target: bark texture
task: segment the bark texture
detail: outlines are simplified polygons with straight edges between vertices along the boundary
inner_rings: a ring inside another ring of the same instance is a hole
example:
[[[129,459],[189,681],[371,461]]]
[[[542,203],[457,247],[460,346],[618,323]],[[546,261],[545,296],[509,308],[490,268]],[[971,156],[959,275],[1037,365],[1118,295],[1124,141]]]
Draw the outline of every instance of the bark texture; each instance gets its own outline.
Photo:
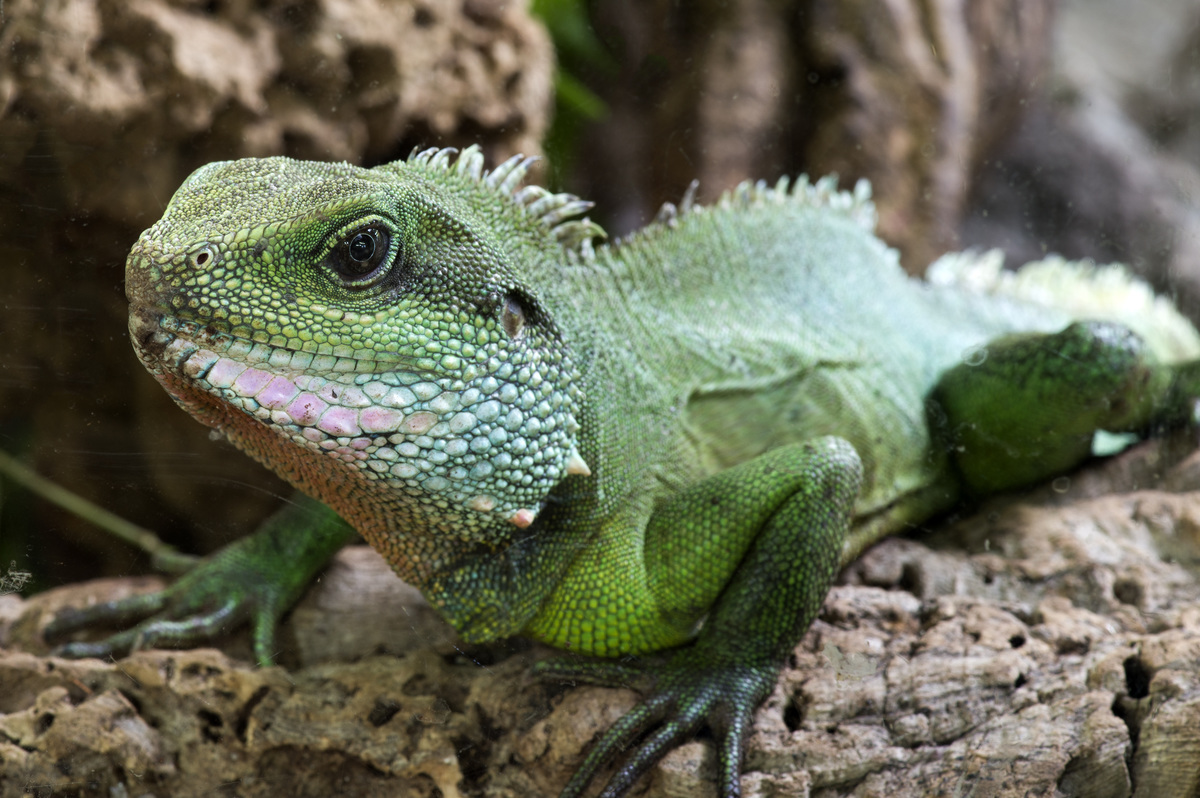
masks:
[[[597,25],[621,65],[615,80],[606,73],[593,78],[594,87],[611,106],[611,114],[588,139],[589,158],[579,178],[581,192],[615,209],[612,225],[620,233],[647,221],[664,201],[676,201],[693,178],[700,180],[700,197],[711,200],[741,180],[804,171],[814,175],[837,173],[848,183],[867,177],[875,188],[882,238],[900,249],[906,266],[916,272],[955,244],[974,171],[1019,120],[1021,104],[1038,91],[1049,60],[1053,13],[1050,0],[813,0],[673,3],[624,1],[599,6]]]
[[[962,242],[971,247],[1002,247],[1016,264],[1052,251],[1068,257],[1124,262],[1172,295],[1195,320],[1200,314],[1200,136],[1200,9],[1185,0],[1159,0],[1133,5],[1115,0],[1063,0],[1055,36],[1055,56],[1046,91],[1032,95],[1020,126],[981,168],[972,190],[972,205],[962,227]]]
[[[991,795],[1190,797],[1200,785],[1200,593],[1195,567],[1200,536],[1200,465],[1191,434],[1144,446],[1021,500],[999,500],[966,519],[877,546],[847,570],[756,720],[744,778],[748,797]],[[223,650],[145,651],[115,663],[46,658],[36,631],[57,607],[154,587],[149,581],[107,579],[0,604],[0,796],[30,795],[195,794],[219,789],[234,795],[552,796],[566,783],[586,742],[631,706],[635,693],[537,682],[527,674],[530,663],[557,653],[518,642],[488,647],[465,647],[369,548],[348,548],[292,615],[283,634],[285,668],[249,668],[245,636],[228,641]],[[645,796],[704,796],[715,790],[711,744],[700,740],[673,751],[652,775]]]
[[[0,181],[21,186],[22,171],[10,168],[37,155],[52,154],[67,201],[79,211],[148,225],[185,176],[197,166],[212,160],[283,154],[298,158],[379,162],[404,157],[413,146],[479,136],[491,157],[539,149],[550,99],[552,54],[547,36],[518,3],[483,0],[462,3],[428,0],[389,3],[378,0],[279,0],[207,4],[185,0],[8,0],[0,43],[0,132],[6,169]]]

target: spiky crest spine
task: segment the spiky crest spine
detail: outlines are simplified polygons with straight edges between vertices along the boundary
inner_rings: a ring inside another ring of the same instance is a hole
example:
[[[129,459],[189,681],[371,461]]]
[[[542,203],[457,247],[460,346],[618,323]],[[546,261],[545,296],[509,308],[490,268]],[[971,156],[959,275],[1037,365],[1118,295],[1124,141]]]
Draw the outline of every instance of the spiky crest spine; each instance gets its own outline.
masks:
[[[578,218],[592,207],[593,203],[568,193],[554,193],[540,186],[530,185],[517,189],[531,165],[539,159],[518,154],[511,157],[490,171],[484,171],[484,156],[478,145],[472,145],[459,154],[456,148],[431,148],[413,153],[406,161],[410,164],[421,165],[428,169],[453,172],[476,182],[504,197],[521,209],[534,222],[552,234],[564,249],[586,259],[590,259],[594,253],[592,239],[606,237],[605,231],[597,224],[586,217]]]
[[[584,215],[594,204],[569,193],[555,193],[535,184],[518,187],[537,158],[516,154],[489,171],[484,170],[484,156],[478,145],[472,145],[460,153],[455,147],[413,150],[406,163],[458,174],[476,182],[501,195],[523,210],[528,217],[553,234],[566,251],[589,261],[594,255],[594,239],[608,237],[603,229]],[[698,181],[692,181],[678,204],[664,203],[652,223],[615,244],[620,245],[640,237],[676,227],[680,219],[694,212],[754,207],[795,202],[807,207],[827,209],[853,220],[870,233],[875,229],[877,218],[868,181],[859,179],[852,191],[839,191],[836,176],[822,177],[814,183],[804,174],[794,181],[784,176],[772,187],[764,181],[745,181],[724,192],[711,207],[695,203]]]

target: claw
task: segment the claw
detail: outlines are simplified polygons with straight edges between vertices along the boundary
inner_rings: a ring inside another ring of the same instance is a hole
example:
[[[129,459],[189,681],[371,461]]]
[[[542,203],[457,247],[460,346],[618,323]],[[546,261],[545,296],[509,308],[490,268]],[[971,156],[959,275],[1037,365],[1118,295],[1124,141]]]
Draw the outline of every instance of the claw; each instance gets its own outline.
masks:
[[[100,641],[89,642],[77,641],[54,648],[55,655],[71,658],[97,658],[120,657],[141,649],[159,647],[187,647],[213,638],[241,620],[247,613],[240,610],[236,600],[231,598],[215,609],[181,620],[174,619],[161,612],[170,596],[169,590],[97,605],[79,610],[66,610],[43,629],[43,638],[52,639],[93,624],[108,625],[140,621],[134,626]]]
[[[100,642],[70,644],[59,649],[65,656],[98,656],[121,655],[137,649],[158,646],[178,648],[199,645],[249,621],[253,626],[255,656],[259,666],[270,666],[275,646],[275,630],[283,614],[297,600],[313,576],[336,550],[356,535],[333,511],[310,499],[299,496],[268,519],[255,535],[237,540],[161,592],[137,596],[80,610],[64,612],[47,626],[42,634],[51,639],[93,625],[133,626]]]
[[[43,640],[51,641],[93,625],[123,626],[141,621],[162,610],[166,603],[163,592],[141,594],[82,608],[65,608],[42,629]]]
[[[718,794],[724,798],[737,798],[741,795],[740,778],[745,750],[745,742],[751,732],[753,724],[753,710],[744,709],[735,713],[725,722],[714,723],[713,732],[718,744],[717,766],[718,770]]]
[[[601,768],[628,747],[651,726],[662,718],[671,699],[666,696],[655,696],[639,705],[622,717],[602,735],[561,793],[559,798],[579,798]],[[606,789],[610,789],[621,774],[617,773]],[[619,789],[623,792],[634,782],[630,782]]]
[[[537,663],[532,670],[535,676],[546,679],[550,678],[615,689],[632,688],[643,692],[649,688],[646,672],[641,668],[624,665],[614,662],[575,662],[563,659],[551,659]]]
[[[671,749],[679,745],[696,732],[703,723],[703,716],[686,718],[680,721],[663,725],[643,741],[601,792],[599,798],[620,798]]]
[[[540,663],[535,670],[537,675],[576,679],[582,682],[614,687],[643,686],[644,699],[600,736],[562,792],[560,798],[579,798],[602,767],[625,751],[630,752],[600,794],[604,798],[616,798],[624,794],[670,750],[694,736],[707,723],[718,746],[719,795],[723,798],[738,798],[745,742],[752,728],[754,711],[774,686],[779,666],[761,661],[752,664],[708,646],[694,644],[674,651],[667,661],[643,664],[605,661],[551,661]]]
[[[91,643],[87,642],[72,642],[51,649],[51,655],[69,659],[81,659],[85,658],[106,659],[114,655],[112,647],[105,641]]]

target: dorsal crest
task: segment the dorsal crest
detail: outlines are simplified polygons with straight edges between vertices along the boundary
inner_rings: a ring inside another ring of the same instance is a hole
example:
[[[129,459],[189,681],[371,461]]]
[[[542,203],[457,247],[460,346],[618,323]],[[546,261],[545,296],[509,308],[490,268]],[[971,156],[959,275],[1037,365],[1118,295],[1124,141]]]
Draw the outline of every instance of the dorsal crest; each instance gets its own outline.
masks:
[[[607,237],[601,226],[582,215],[594,204],[569,193],[554,193],[540,186],[528,185],[519,188],[529,169],[539,159],[518,154],[511,157],[488,172],[484,168],[484,156],[478,145],[472,145],[460,153],[456,148],[432,148],[412,153],[405,163],[424,166],[427,170],[440,170],[467,178],[496,193],[515,205],[529,219],[552,234],[565,249],[586,258],[593,255],[593,239]]]
[[[652,224],[643,229],[652,230],[657,227],[675,228],[679,219],[691,213],[710,209],[725,210],[773,205],[790,204],[823,209],[842,215],[858,223],[865,231],[873,233],[878,218],[872,200],[869,181],[859,180],[852,191],[839,191],[837,176],[829,175],[812,182],[807,175],[802,175],[794,181],[784,175],[773,186],[762,180],[753,181],[747,180],[724,192],[711,207],[695,203],[698,181],[691,182],[678,205],[668,202],[661,206]]]

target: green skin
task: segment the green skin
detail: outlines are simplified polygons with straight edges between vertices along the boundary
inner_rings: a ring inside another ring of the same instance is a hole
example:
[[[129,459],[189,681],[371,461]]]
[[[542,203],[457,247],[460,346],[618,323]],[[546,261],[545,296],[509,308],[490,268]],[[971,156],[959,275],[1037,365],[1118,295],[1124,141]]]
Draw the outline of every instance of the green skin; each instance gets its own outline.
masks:
[[[1200,345],[1152,346],[1120,324],[1011,299],[910,280],[871,231],[874,212],[864,195],[837,194],[829,184],[741,188],[716,208],[684,208],[618,245],[591,248],[598,227],[574,218],[587,204],[534,188],[516,189],[527,163],[513,159],[487,174],[474,147],[457,158],[435,150],[373,170],[276,158],[212,164],[193,175],[133,249],[127,267],[131,335],[141,360],[182,406],[313,498],[282,509],[259,533],[226,549],[163,593],[59,616],[50,635],[113,619],[137,625],[100,643],[70,643],[64,654],[105,656],[142,646],[194,644],[240,620],[252,622],[258,662],[270,663],[276,624],[332,553],[358,531],[470,641],[520,634],[604,660],[551,662],[541,672],[606,685],[642,684],[648,697],[597,741],[561,795],[580,796],[599,769],[631,748],[602,795],[620,795],[669,750],[707,724],[718,744],[719,794],[734,797],[752,715],[816,614],[838,569],[879,538],[973,496],[1041,480],[1085,459],[1095,430],[1141,431],[1190,419]]]

